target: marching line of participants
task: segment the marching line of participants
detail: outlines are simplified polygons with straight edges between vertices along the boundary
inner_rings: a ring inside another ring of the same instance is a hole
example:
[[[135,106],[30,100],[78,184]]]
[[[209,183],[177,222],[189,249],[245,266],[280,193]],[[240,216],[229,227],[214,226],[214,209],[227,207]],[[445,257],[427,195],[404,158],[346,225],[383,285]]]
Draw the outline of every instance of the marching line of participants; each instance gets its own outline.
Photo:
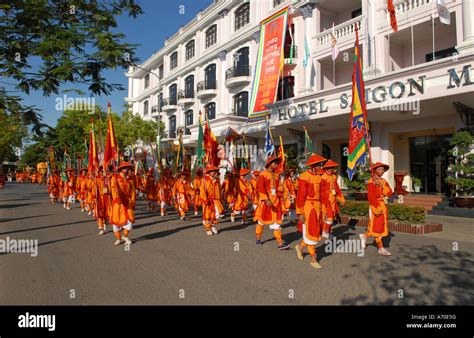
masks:
[[[191,183],[189,172],[185,170],[174,176],[169,168],[165,168],[157,181],[151,168],[146,175],[135,175],[129,162],[120,163],[115,173],[111,168],[107,173],[101,165],[96,174],[90,174],[87,168],[81,169],[77,177],[72,168],[66,169],[62,179],[58,169],[48,178],[48,190],[52,203],[61,202],[66,210],[70,210],[74,202],[78,201],[82,211],[95,218],[100,236],[107,232],[106,223],[112,226],[115,237],[114,245],[131,244],[130,234],[135,222],[135,212],[137,197],[143,197],[147,202],[147,211],[159,210],[161,216],[166,216],[170,207],[175,210],[181,220],[185,220],[188,213],[194,211],[196,217],[201,210],[203,228],[209,237],[219,234],[219,221],[224,217],[224,205],[227,204],[232,223],[240,216],[241,224],[247,224],[249,215],[249,209],[253,211],[253,221],[256,222],[255,234],[256,246],[262,246],[262,235],[265,227],[271,228],[279,250],[286,250],[291,247],[282,238],[281,227],[285,215],[303,236],[301,242],[295,246],[297,259],[304,260],[303,251],[307,248],[310,258],[310,265],[317,269],[321,268],[316,256],[316,245],[323,239],[328,239],[331,235],[333,225],[338,219],[339,207],[345,204],[345,200],[337,181],[336,169],[338,164],[313,153],[305,164],[307,169],[297,177],[296,170],[292,168],[283,173],[280,164],[282,158],[273,156],[268,159],[262,172],[256,170],[251,173],[252,177],[248,180],[249,170],[244,168],[236,174],[228,173],[221,186],[219,178],[219,168],[208,164],[205,169],[198,168]],[[380,255],[391,255],[382,245],[382,237],[388,236],[388,216],[387,199],[393,194],[388,184],[381,176],[389,167],[379,162],[372,166],[372,177],[368,182],[369,215],[370,219],[367,233],[359,235],[363,248],[367,247],[367,237],[374,237]]]

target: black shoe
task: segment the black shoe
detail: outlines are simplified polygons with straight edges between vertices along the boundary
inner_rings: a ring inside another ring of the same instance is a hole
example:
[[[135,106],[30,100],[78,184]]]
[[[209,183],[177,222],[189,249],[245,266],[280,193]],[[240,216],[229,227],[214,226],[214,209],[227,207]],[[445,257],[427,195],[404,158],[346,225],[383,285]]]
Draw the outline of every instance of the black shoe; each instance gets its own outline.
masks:
[[[282,244],[278,246],[278,249],[281,250],[286,250],[290,248],[290,245],[284,242]]]
[[[256,240],[256,244],[257,246],[261,246],[264,244],[260,241],[262,240]]]

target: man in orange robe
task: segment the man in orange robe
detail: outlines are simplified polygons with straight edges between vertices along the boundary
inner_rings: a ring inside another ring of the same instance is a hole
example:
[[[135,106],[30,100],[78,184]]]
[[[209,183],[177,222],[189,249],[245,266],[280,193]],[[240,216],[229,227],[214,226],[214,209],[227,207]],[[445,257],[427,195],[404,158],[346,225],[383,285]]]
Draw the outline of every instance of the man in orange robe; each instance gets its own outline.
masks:
[[[132,166],[127,162],[123,162],[118,166],[118,175],[112,174],[110,181],[110,192],[112,199],[112,205],[110,219],[116,239],[114,245],[120,245],[124,240],[126,244],[132,244],[131,240],[129,238],[130,231],[132,230],[132,225],[135,221],[134,206],[133,196],[135,195],[133,182],[128,179],[129,171],[132,170]]]
[[[283,216],[282,212],[283,204],[282,197],[278,192],[280,185],[280,180],[279,175],[276,171],[281,161],[281,157],[271,156],[268,159],[265,165],[265,170],[260,173],[257,185],[257,190],[259,197],[259,204],[255,212],[254,220],[258,222],[256,226],[256,246],[262,246],[261,238],[263,231],[265,225],[269,226],[273,231],[274,236],[278,244],[278,249],[285,250],[290,246],[283,241],[281,231],[281,227]]]
[[[193,189],[194,193],[193,198],[193,203],[195,214],[196,217],[198,214],[198,209],[202,204],[200,198],[200,189],[203,177],[203,172],[202,168],[197,168],[195,176],[193,182]]]
[[[371,166],[372,176],[368,181],[367,190],[367,194],[370,207],[369,212],[369,223],[367,231],[365,234],[360,234],[363,249],[366,248],[367,237],[374,237],[378,249],[378,253],[385,256],[389,256],[392,254],[383,247],[382,238],[388,236],[388,198],[392,196],[393,192],[387,181],[382,178],[383,173],[388,170],[389,166],[383,163],[377,162]]]
[[[320,193],[321,177],[318,173],[326,159],[316,154],[312,154],[307,161],[306,166],[310,168],[302,173],[298,181],[298,187],[296,203],[296,212],[299,218],[303,237],[301,244],[295,246],[298,259],[303,260],[302,250],[307,246],[311,259],[310,265],[315,268],[321,268],[316,257],[316,248],[317,243],[321,238],[321,225],[320,221],[321,215],[321,195]]]
[[[95,178],[97,187],[97,194],[94,212],[94,215],[98,225],[99,235],[103,235],[106,231],[106,227],[105,223],[107,207],[107,195],[108,191],[105,179],[102,164],[99,168],[97,177]]]
[[[156,187],[154,175],[154,169],[150,168],[148,174],[147,172],[145,187],[144,191],[145,191],[147,202],[148,200],[147,210],[150,211],[154,211],[154,210],[156,206],[156,198],[157,194],[156,191]]]
[[[254,212],[255,211],[257,207],[259,202],[258,197],[259,199],[259,195],[257,191],[257,184],[258,178],[260,174],[260,171],[256,170],[254,170],[252,174],[253,177],[250,180],[250,196],[253,208]]]
[[[75,199],[74,196],[75,177],[72,168],[68,168],[67,170],[66,168],[67,181],[63,183],[63,196],[64,206],[67,210],[71,210],[71,205]]]
[[[283,182],[283,187],[284,209],[289,218],[292,224],[296,219],[295,203],[296,199],[296,194],[295,175],[296,169],[292,168],[287,171],[287,173]]]
[[[224,210],[221,197],[221,189],[218,175],[219,169],[211,164],[206,167],[205,174],[200,189],[200,199],[202,203],[203,222],[207,235],[215,235],[219,232],[216,228],[218,221]]]
[[[181,220],[185,220],[185,215],[189,208],[188,191],[188,187],[187,178],[189,174],[187,171],[182,171],[179,175],[178,179],[175,183],[174,189],[173,189],[175,196],[176,205],[179,216]]]
[[[337,218],[339,213],[339,204],[344,205],[345,199],[339,186],[337,180],[337,170],[338,164],[332,160],[328,160],[323,166],[324,172],[322,176],[321,189],[321,194],[324,195],[322,199],[328,202],[322,205],[323,228],[322,237],[327,239],[330,235],[332,226]]]
[[[249,201],[250,185],[245,176],[251,171],[245,168],[241,168],[239,172],[239,177],[235,185],[235,199],[234,204],[232,209],[231,220],[233,222],[235,221],[235,217],[240,214],[242,215],[241,223],[245,224],[247,216],[247,212]]]
[[[52,205],[53,204],[59,200],[59,195],[60,189],[61,179],[59,175],[59,170],[55,169],[49,180],[49,187],[48,191],[50,195]]]
[[[77,193],[77,198],[80,202],[81,212],[84,212],[86,208],[85,199],[86,201],[86,178],[87,168],[82,168],[80,171],[80,175],[78,176],[76,180],[75,189]]]
[[[94,212],[97,192],[96,191],[96,185],[95,187],[96,182],[94,178],[86,176],[85,182],[85,186],[86,194],[85,192],[86,197],[85,202],[86,208],[88,211],[88,215],[90,215]]]
[[[167,215],[166,211],[171,202],[171,183],[170,181],[171,171],[169,168],[165,168],[156,186],[156,190],[159,196],[157,198],[160,202],[160,208],[161,216]]]

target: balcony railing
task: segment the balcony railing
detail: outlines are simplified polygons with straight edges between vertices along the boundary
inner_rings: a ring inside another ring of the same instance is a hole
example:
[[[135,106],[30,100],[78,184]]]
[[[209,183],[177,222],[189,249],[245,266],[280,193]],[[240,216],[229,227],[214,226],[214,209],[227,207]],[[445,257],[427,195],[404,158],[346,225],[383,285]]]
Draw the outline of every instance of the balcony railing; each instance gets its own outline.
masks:
[[[180,90],[178,93],[178,100],[185,99],[193,99],[195,96],[194,90]]]
[[[359,35],[361,30],[362,22],[364,16],[359,16],[345,22],[334,27],[334,34],[336,39],[339,40],[347,36],[355,34],[356,25],[359,30]],[[317,40],[319,45],[322,46],[329,45],[326,47],[330,47],[332,42],[332,27],[331,29],[327,29],[320,33],[316,35]]]
[[[396,14],[403,14],[409,11],[427,4],[432,3],[433,3],[433,0],[406,0],[402,2],[398,2],[398,4],[394,5]]]
[[[250,76],[251,70],[251,66],[240,66],[238,67],[232,67],[226,70],[226,80],[237,77],[248,76]]]
[[[175,98],[166,98],[161,102],[163,102],[163,106],[173,105],[177,105],[177,99]]]
[[[202,81],[197,84],[197,90],[198,92],[204,90],[213,90],[217,89],[217,81]]]

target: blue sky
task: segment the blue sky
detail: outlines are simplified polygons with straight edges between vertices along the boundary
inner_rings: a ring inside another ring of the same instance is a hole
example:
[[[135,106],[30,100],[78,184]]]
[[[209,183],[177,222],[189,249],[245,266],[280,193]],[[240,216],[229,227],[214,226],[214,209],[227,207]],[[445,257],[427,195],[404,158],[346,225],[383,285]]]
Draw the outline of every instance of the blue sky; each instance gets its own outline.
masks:
[[[142,0],[138,2],[144,11],[144,14],[134,19],[127,16],[123,16],[118,19],[118,25],[117,32],[121,32],[126,36],[125,40],[130,43],[139,44],[136,48],[136,54],[142,63],[144,61],[163,46],[166,38],[171,36],[182,26],[191,20],[199,11],[204,9],[214,1],[210,0]],[[45,123],[55,127],[57,119],[61,116],[61,111],[56,110],[56,100],[58,97],[62,98],[64,94],[54,95],[47,97],[43,97],[42,92],[33,92],[29,95],[22,95],[25,99],[24,103],[28,105],[35,105],[42,110],[43,119]],[[109,97],[95,97],[95,103],[105,108],[108,100],[110,100],[113,111],[121,112],[124,99],[127,95],[127,90],[112,92]],[[121,69],[107,71],[105,74],[107,79],[112,83],[121,83],[126,89],[128,83],[124,74],[125,70]],[[69,84],[61,87],[62,90],[67,89],[79,89],[87,92],[87,86],[73,85]],[[184,14],[179,13],[180,6],[184,6]],[[14,89],[10,86],[4,86],[9,90]],[[74,93],[68,93],[71,97],[75,95]]]

